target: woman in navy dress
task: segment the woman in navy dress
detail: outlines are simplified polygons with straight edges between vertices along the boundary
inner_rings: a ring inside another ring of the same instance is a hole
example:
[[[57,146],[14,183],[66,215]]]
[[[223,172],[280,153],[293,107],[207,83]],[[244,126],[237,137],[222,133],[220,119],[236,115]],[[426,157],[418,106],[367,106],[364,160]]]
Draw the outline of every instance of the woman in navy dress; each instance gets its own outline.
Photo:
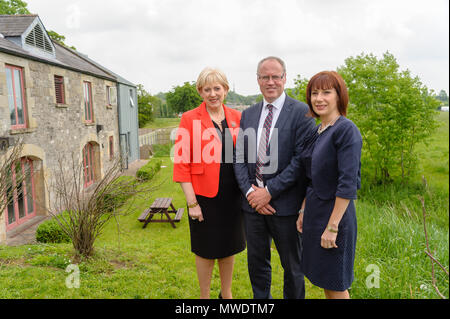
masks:
[[[302,265],[305,276],[315,285],[324,289],[326,298],[349,298],[348,289],[351,285],[354,277],[353,272],[357,232],[357,225],[354,201],[357,197],[357,191],[360,187],[360,162],[362,143],[361,135],[355,124],[345,117],[348,103],[348,92],[344,81],[340,75],[333,71],[323,71],[312,77],[307,87],[307,100],[312,116],[319,118],[321,122],[311,136],[305,140],[302,152],[301,165],[303,172],[302,176],[308,179],[307,195],[302,205],[297,223],[298,231],[302,233],[303,250],[302,255]]]

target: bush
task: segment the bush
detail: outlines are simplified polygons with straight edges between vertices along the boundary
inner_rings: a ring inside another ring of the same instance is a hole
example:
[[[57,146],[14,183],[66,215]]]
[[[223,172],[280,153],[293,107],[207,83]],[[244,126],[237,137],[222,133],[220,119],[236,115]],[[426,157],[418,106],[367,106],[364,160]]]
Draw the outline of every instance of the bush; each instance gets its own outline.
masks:
[[[52,219],[45,221],[39,225],[36,231],[36,241],[43,243],[67,243],[71,242],[70,237],[63,231],[61,227],[55,219]]]
[[[128,192],[124,192],[117,194],[110,192],[108,192],[103,195],[104,205],[106,210],[112,210],[112,208],[117,208],[122,206],[122,205],[133,195]],[[116,179],[116,180],[112,182],[114,188],[114,184],[118,186],[128,183],[132,184],[137,182],[133,177],[129,176],[121,176]]]
[[[141,181],[147,181],[151,180],[160,169],[161,167],[162,162],[159,160],[153,160],[155,161],[150,161],[145,165],[138,170],[136,174],[137,179]]]

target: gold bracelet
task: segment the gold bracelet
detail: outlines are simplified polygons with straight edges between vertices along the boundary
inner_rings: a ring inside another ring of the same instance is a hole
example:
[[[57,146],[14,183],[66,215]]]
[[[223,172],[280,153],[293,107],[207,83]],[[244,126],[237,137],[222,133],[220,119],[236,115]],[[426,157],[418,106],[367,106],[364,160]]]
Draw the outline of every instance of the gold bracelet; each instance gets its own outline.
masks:
[[[198,202],[194,202],[196,203],[190,204],[187,203],[188,208],[193,208],[199,205]]]
[[[328,225],[327,230],[334,233],[338,233],[338,230],[337,229],[333,229],[330,225],[329,227]]]

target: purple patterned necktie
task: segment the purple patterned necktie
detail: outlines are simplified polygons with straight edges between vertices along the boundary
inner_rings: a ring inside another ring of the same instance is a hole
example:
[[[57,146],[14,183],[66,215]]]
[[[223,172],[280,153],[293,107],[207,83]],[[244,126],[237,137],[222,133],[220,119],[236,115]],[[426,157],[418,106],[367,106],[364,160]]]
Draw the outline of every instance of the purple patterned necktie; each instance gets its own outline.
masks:
[[[256,165],[256,179],[260,181],[262,186],[263,181],[262,174],[262,167],[265,162],[266,164],[267,150],[269,142],[270,131],[273,117],[273,105],[269,104],[267,106],[269,112],[265,119],[263,128],[259,144]]]

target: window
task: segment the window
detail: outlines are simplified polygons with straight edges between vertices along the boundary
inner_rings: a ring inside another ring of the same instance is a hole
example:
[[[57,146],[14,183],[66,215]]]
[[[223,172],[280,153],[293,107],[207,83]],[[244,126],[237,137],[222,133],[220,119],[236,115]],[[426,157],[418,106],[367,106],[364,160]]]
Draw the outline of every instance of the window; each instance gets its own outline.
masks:
[[[93,184],[94,178],[94,149],[93,144],[89,143],[84,147],[83,152],[83,164],[84,182],[84,186],[85,188]]]
[[[113,160],[114,156],[114,141],[113,136],[110,136],[109,139],[109,152],[110,160]]]
[[[36,215],[35,198],[33,167],[33,162],[31,159],[24,157],[17,162],[14,168],[11,168],[10,174],[11,182],[12,180],[11,186],[7,192],[8,203],[7,212],[8,213],[7,220],[7,228],[8,230],[22,223],[32,217]]]
[[[91,83],[86,81],[84,83],[84,95],[85,115],[85,119],[86,123],[93,123],[93,107],[92,94],[92,90]]]
[[[107,105],[109,106],[116,105],[117,103],[117,92],[116,87],[110,86],[106,86],[106,87]]]
[[[10,113],[11,127],[12,129],[27,128],[26,117],[26,108],[24,87],[23,76],[23,72],[22,68],[8,65],[6,65],[6,78],[8,94],[8,100]]]
[[[129,90],[130,96],[130,106],[133,107],[135,106],[133,98],[133,90],[131,89]]]
[[[59,76],[55,75],[54,78],[55,87],[56,103],[59,104],[65,104],[65,99],[64,82],[64,78],[61,76]]]
[[[106,86],[106,97],[107,105],[109,106],[111,105],[110,94],[110,86]]]

